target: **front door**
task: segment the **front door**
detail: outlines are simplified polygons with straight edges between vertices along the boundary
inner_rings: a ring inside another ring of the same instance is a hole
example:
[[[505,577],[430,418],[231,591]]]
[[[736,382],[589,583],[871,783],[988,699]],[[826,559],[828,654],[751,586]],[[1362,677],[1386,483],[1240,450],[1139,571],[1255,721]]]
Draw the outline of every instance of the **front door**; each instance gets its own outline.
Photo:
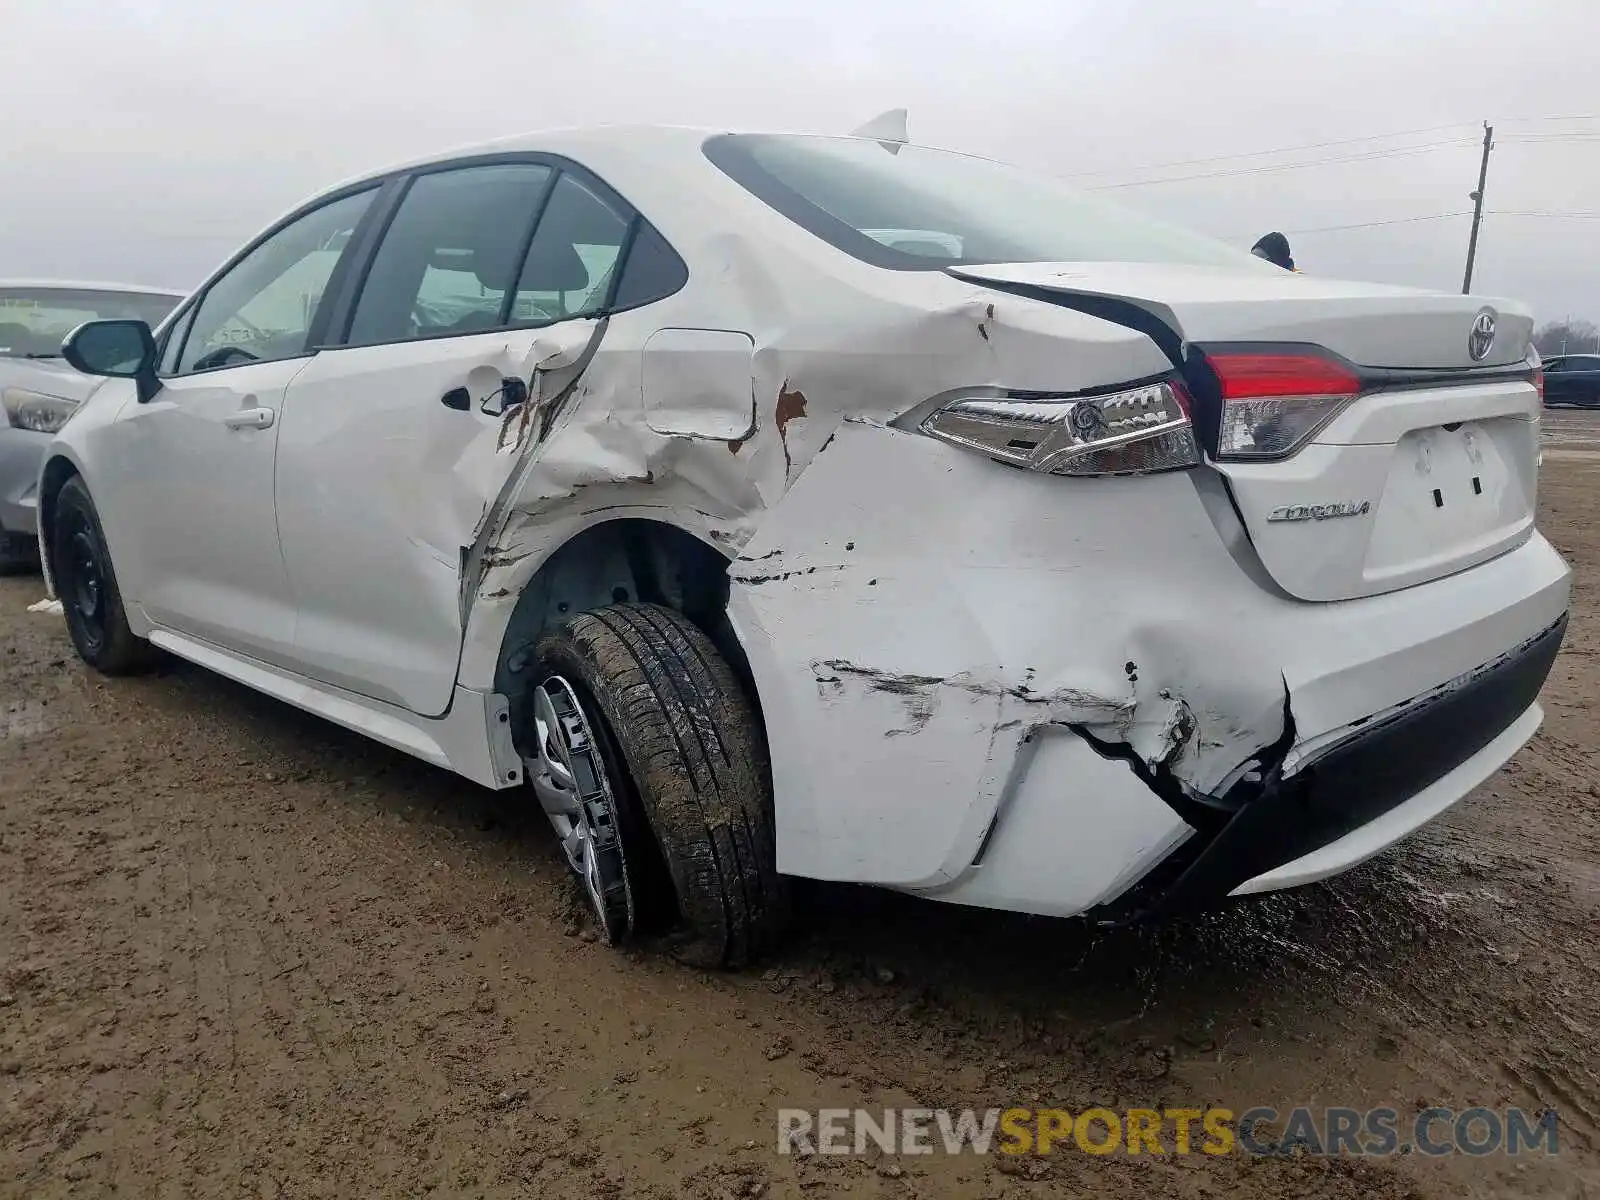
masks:
[[[280,546],[274,509],[275,462],[284,398],[290,382],[312,361],[307,343],[314,316],[344,249],[373,196],[370,190],[332,201],[270,234],[207,288],[191,315],[178,322],[163,356],[162,387],[148,402],[126,404],[113,430],[115,484],[104,501],[123,509],[116,519],[137,545],[126,590],[152,623],[261,659],[282,663],[290,660],[296,608]]]
[[[534,443],[521,425],[519,400],[534,381],[534,361],[554,352],[574,359],[603,327],[592,317],[608,298],[632,214],[583,177],[555,165],[528,161],[437,169],[414,178],[373,257],[341,347],[322,351],[294,381],[285,403],[275,476],[279,533],[298,608],[295,642],[296,669],[332,684],[427,715],[445,712],[452,694],[463,640],[463,562],[500,490]]]

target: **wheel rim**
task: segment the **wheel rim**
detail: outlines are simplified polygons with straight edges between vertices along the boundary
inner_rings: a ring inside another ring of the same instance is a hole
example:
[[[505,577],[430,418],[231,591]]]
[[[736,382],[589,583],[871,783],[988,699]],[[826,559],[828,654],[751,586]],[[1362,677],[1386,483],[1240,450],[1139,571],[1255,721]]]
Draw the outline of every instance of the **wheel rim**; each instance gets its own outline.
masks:
[[[555,675],[534,690],[534,721],[538,751],[538,768],[532,779],[534,791],[557,835],[569,865],[578,878],[608,942],[614,945],[633,927],[633,901],[617,817],[616,792],[592,722],[568,681]]]
[[[70,518],[64,556],[57,572],[62,576],[61,597],[74,627],[79,633],[86,649],[93,653],[103,643],[105,635],[105,616],[106,584],[103,559],[98,537],[86,513],[74,512]]]

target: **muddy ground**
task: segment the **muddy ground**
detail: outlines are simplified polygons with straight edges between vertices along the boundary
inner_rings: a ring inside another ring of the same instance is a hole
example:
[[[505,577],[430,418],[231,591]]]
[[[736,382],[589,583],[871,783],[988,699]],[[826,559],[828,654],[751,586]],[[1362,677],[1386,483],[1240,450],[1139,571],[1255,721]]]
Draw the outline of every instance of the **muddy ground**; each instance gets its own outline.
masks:
[[[1552,413],[1542,499],[1544,527],[1578,571],[1573,628],[1544,695],[1548,718],[1536,741],[1487,786],[1409,843],[1340,880],[1153,932],[1099,933],[1080,924],[965,911],[858,889],[818,888],[794,943],[764,970],[714,976],[686,969],[650,949],[618,954],[592,942],[540,819],[523,795],[492,795],[193,668],[174,663],[152,678],[107,682],[77,664],[58,618],[27,613],[38,580],[0,580],[0,1196],[483,1197],[1600,1196],[1600,852],[1600,712],[1600,417]],[[1560,1114],[1556,1157],[1283,1161],[1195,1156],[800,1160],[775,1153],[777,1108],[932,1106],[1346,1106],[1513,1105]]]

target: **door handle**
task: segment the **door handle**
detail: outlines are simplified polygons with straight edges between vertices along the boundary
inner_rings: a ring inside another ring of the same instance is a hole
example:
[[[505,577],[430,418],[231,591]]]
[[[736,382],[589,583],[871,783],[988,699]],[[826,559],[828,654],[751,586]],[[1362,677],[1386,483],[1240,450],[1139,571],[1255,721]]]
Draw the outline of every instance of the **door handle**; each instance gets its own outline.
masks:
[[[526,403],[528,399],[528,386],[522,379],[513,377],[503,377],[500,388],[480,406],[480,412],[492,416],[501,416],[510,408]]]
[[[223,418],[223,425],[231,429],[267,429],[273,425],[275,418],[275,411],[265,407],[242,409]]]

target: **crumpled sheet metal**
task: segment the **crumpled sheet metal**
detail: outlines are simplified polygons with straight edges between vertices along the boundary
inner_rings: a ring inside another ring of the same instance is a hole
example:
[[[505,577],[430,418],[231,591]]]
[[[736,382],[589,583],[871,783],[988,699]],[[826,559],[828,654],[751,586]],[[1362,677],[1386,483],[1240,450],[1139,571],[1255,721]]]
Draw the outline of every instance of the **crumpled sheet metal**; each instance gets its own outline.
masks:
[[[507,414],[501,436],[473,444],[456,469],[464,491],[481,497],[505,478],[507,457],[525,461],[514,482],[515,500],[497,515],[486,505],[480,533],[498,558],[525,553],[538,563],[591,516],[628,508],[682,513],[690,530],[731,552],[739,550],[844,419],[883,424],[956,386],[1071,390],[1116,382],[1133,370],[1160,371],[1166,360],[1141,336],[1092,318],[949,279],[940,281],[950,297],[936,310],[860,297],[821,326],[792,323],[781,291],[738,239],[726,234],[725,253],[739,261],[748,312],[768,318],[752,332],[752,429],[736,439],[713,439],[651,429],[643,417],[640,345],[668,319],[656,307],[615,315],[575,384],[561,372],[583,356],[596,324],[571,322],[538,339],[514,372],[533,381],[530,404]],[[489,574],[477,581],[481,592],[516,591],[524,579]],[[1064,357],[1064,337],[1072,339],[1071,357]]]
[[[730,611],[759,683],[769,725],[774,778],[784,799],[777,817],[784,869],[831,878],[869,878],[906,887],[938,887],[966,868],[997,808],[1022,741],[1043,725],[1070,727],[1110,753],[1131,756],[1123,777],[1130,794],[1149,795],[1149,776],[1207,793],[1283,731],[1283,685],[1279,665],[1252,643],[1259,631],[1220,620],[1211,644],[1198,644],[1196,612],[1226,614],[1245,585],[1183,475],[1073,481],[1005,470],[913,433],[847,421],[733,564]],[[1135,536],[1162,571],[1141,588],[1126,547]]]
[[[1081,314],[942,278],[943,303],[916,307],[898,297],[847,293],[825,326],[792,316],[783,291],[735,240],[725,255],[745,291],[750,323],[753,429],[740,438],[716,439],[651,428],[645,420],[643,346],[662,324],[691,325],[681,314],[644,310],[612,316],[597,345],[535,343],[524,365],[534,382],[526,411],[508,413],[504,435],[460,468],[480,486],[503,477],[499,501],[486,503],[470,593],[463,683],[485,687],[516,598],[549,555],[586,526],[626,516],[662,520],[722,549],[733,561],[731,615],[749,656],[766,712],[777,796],[780,866],[804,874],[933,887],[963,870],[992,816],[1022,738],[1039,722],[1078,725],[1199,787],[1213,782],[1281,728],[1282,687],[1244,688],[1264,719],[1237,729],[1185,698],[1181,648],[1169,672],[1149,656],[1169,651],[1159,613],[1109,622],[1093,654],[1062,647],[1049,606],[1023,612],[987,595],[953,595],[973,580],[958,568],[1013,518],[1021,536],[1042,502],[1081,510],[1056,512],[1043,549],[1017,542],[989,575],[1052,580],[1095,546],[1062,534],[1063,519],[1111,532],[1182,483],[1161,479],[1076,481],[996,475],[993,465],[890,423],[957,389],[1006,388],[1072,392],[1162,371],[1167,361],[1142,335]],[[1000,652],[982,623],[987,606],[1032,644],[1055,647],[1048,662]],[[906,797],[919,796],[919,836],[905,837]],[[1192,495],[1171,501],[1190,523],[1207,521]],[[974,498],[1018,487],[1013,510]],[[923,548],[948,544],[948,563]],[[1128,787],[1146,789],[1130,769]]]

